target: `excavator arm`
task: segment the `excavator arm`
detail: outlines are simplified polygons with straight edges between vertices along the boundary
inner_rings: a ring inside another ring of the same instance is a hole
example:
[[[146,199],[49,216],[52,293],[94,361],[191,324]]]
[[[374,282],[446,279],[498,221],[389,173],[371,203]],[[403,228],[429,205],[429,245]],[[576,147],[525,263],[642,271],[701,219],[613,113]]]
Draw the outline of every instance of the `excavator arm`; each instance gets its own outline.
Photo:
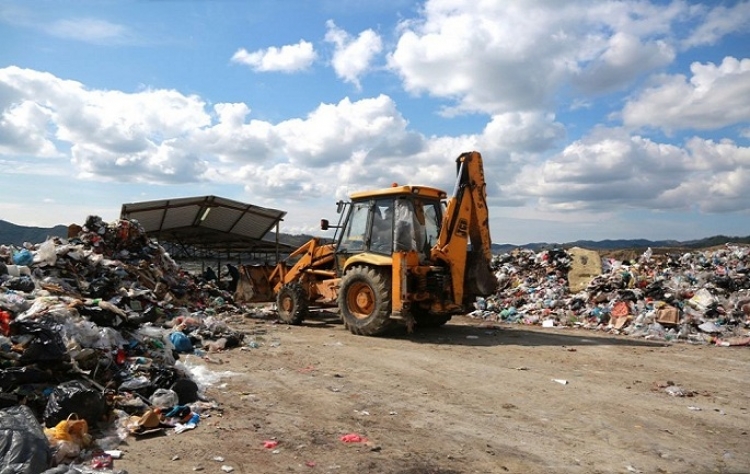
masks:
[[[488,295],[496,290],[497,282],[489,266],[492,257],[488,210],[486,199],[486,185],[481,154],[475,151],[462,153],[457,159],[457,178],[453,193],[447,204],[440,232],[436,244],[431,250],[432,261],[442,261],[450,270],[454,302],[462,305],[464,298],[479,295]],[[467,247],[471,242],[471,250]]]

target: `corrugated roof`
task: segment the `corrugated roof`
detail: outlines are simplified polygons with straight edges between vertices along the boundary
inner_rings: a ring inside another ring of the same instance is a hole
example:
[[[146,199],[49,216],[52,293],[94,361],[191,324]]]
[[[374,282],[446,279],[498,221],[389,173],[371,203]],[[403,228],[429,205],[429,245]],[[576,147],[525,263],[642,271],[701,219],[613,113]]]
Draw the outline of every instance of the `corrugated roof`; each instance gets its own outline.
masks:
[[[262,239],[287,215],[285,211],[257,206],[211,195],[207,196],[179,198],[122,204],[121,218],[137,220],[149,236],[163,242],[193,246],[216,251],[249,252],[273,251],[276,243]]]

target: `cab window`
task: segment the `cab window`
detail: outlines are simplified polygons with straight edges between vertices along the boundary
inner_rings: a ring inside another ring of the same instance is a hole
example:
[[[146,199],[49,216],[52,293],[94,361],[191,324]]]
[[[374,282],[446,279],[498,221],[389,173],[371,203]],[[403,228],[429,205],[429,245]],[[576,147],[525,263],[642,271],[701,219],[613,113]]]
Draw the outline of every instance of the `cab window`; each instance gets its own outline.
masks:
[[[350,216],[346,224],[339,247],[339,251],[351,253],[364,251],[367,228],[369,206],[368,202],[352,203]]]

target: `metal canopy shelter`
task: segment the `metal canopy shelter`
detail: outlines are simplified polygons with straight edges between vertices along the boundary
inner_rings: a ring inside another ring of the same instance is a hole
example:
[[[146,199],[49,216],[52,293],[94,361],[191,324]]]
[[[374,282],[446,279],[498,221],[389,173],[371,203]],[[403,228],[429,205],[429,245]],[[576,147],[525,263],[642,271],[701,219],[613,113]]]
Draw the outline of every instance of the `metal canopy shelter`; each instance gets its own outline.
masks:
[[[288,245],[262,239],[274,228],[278,239],[278,225],[285,215],[285,211],[261,207],[211,195],[207,196],[180,198],[122,204],[121,218],[135,220],[142,226],[149,236],[163,242],[184,247],[192,247],[214,253],[273,253],[279,251],[289,251],[292,247]]]

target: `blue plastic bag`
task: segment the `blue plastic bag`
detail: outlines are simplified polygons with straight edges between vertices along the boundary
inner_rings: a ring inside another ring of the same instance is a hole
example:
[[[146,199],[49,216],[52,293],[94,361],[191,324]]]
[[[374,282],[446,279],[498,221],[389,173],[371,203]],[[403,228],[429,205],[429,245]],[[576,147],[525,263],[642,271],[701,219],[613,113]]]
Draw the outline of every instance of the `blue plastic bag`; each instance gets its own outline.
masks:
[[[33,254],[27,249],[23,249],[13,254],[13,260],[14,264],[23,266],[27,266],[33,264]]]
[[[182,332],[177,331],[170,334],[169,338],[172,343],[177,351],[183,353],[188,353],[193,352],[193,347],[191,342],[189,338]]]

